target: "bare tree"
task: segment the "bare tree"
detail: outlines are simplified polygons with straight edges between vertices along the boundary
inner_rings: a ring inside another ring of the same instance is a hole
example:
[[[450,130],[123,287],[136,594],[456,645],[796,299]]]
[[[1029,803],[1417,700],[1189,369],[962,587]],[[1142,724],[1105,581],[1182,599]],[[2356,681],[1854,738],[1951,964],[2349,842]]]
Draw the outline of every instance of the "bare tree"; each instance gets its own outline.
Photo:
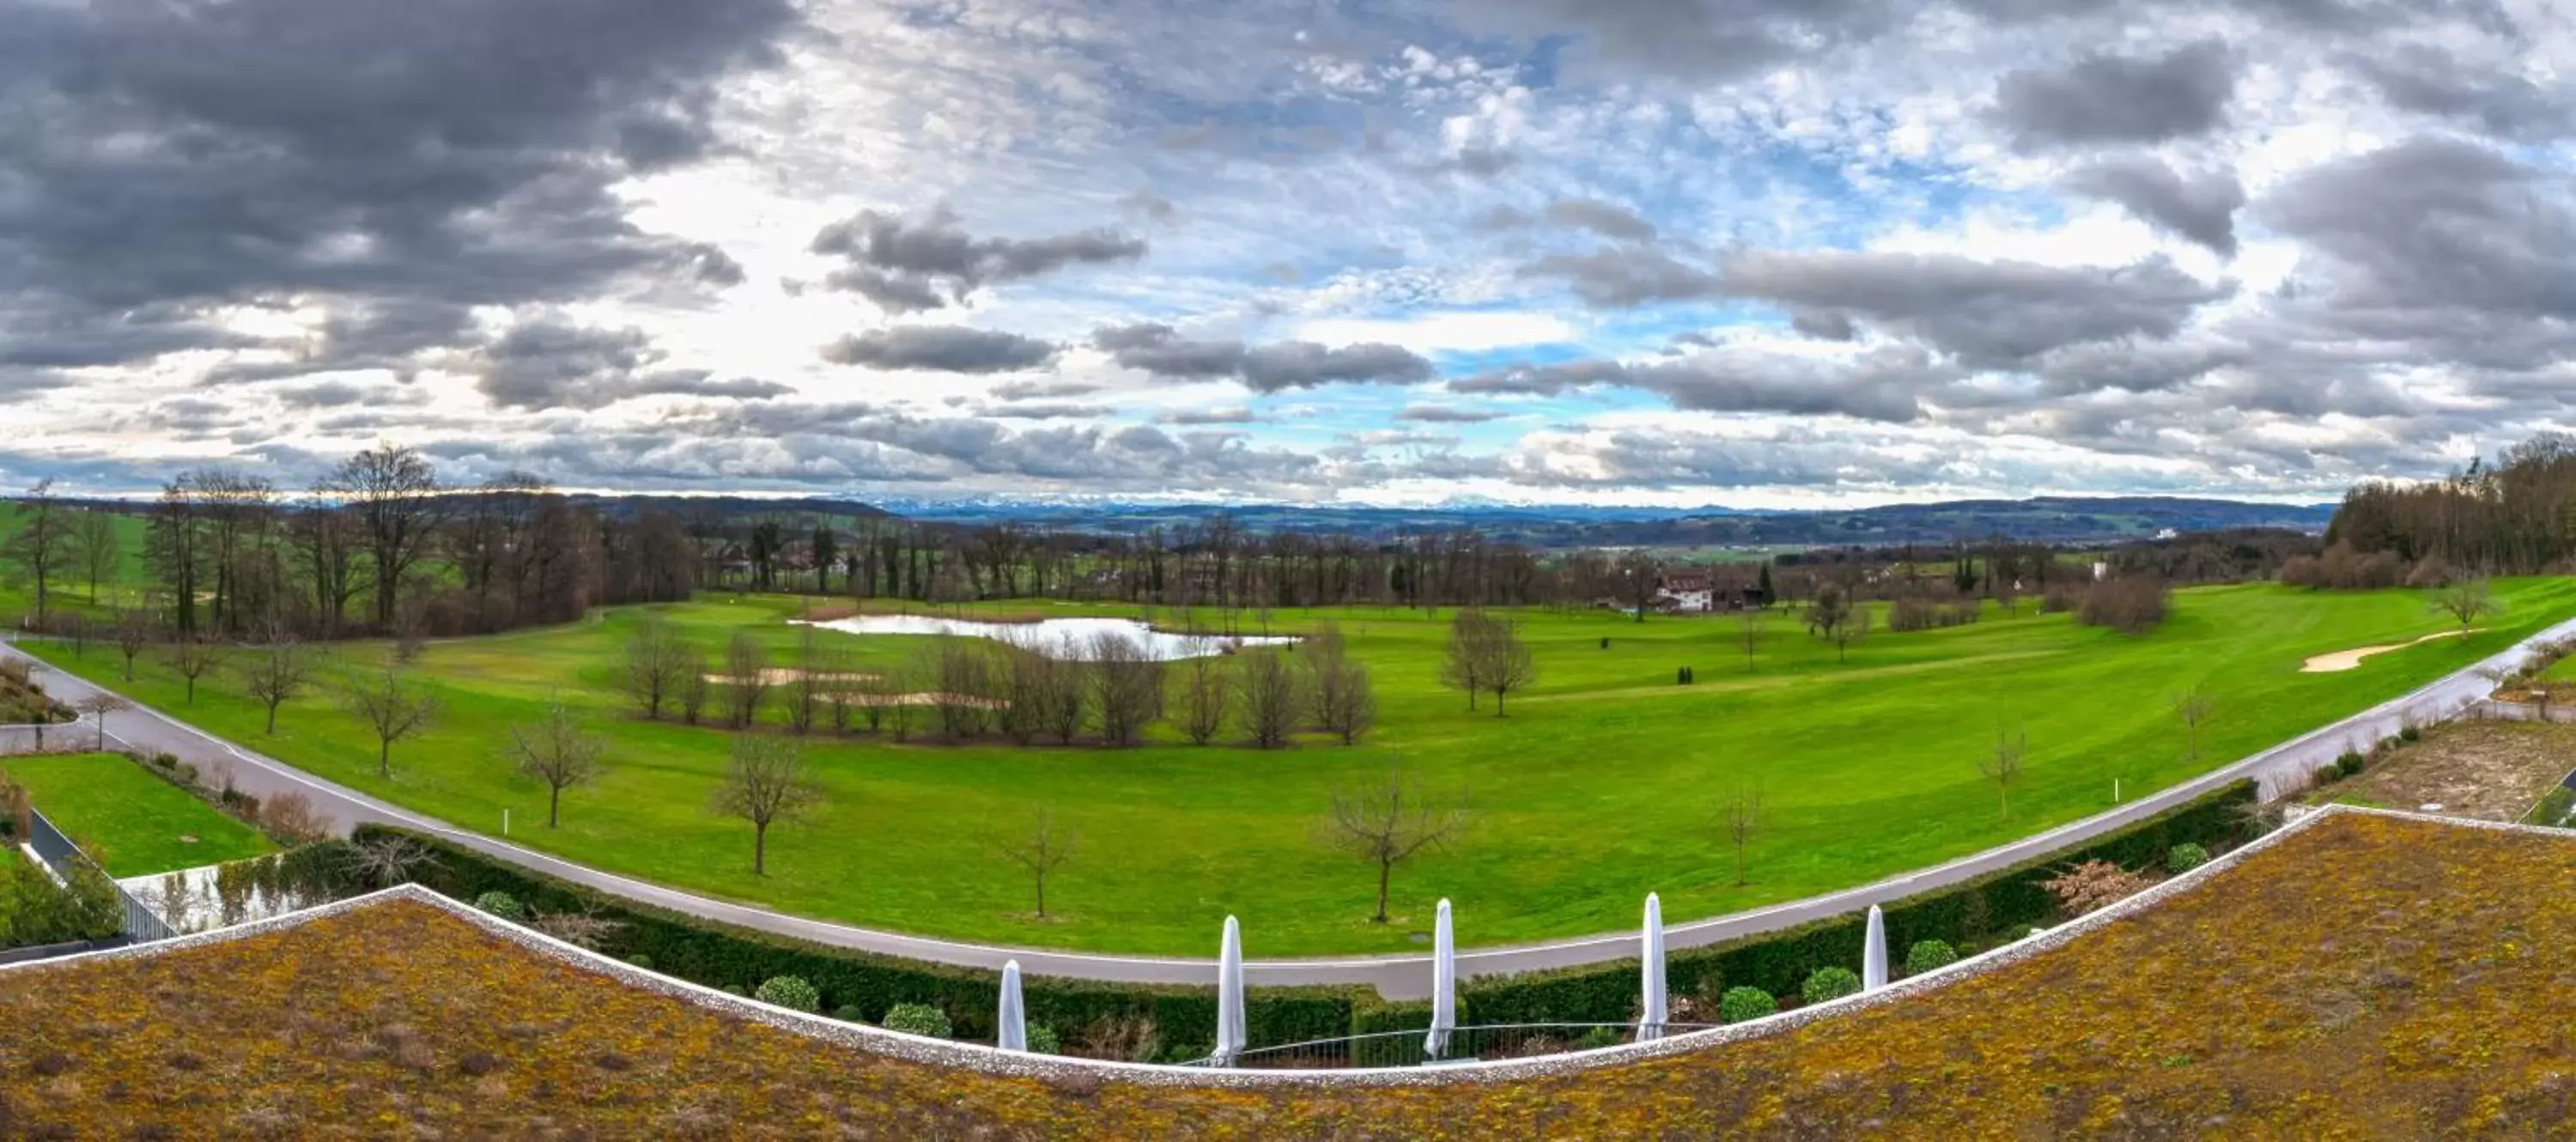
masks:
[[[425,730],[435,719],[441,705],[436,696],[409,678],[402,670],[390,668],[353,677],[343,684],[343,702],[347,709],[369,727],[380,740],[379,777],[390,777],[390,749],[394,743]]]
[[[727,770],[713,801],[715,812],[749,821],[755,828],[755,875],[765,875],[766,834],[773,825],[792,822],[822,802],[822,792],[806,771],[800,747],[790,739],[746,733],[735,736]]]
[[[2009,818],[2009,790],[2021,777],[2027,749],[2026,734],[2015,734],[1999,727],[1996,742],[1986,756],[1980,759],[1978,766],[1981,775],[1997,787],[1999,799],[1999,819]]]
[[[1387,923],[1392,872],[1397,865],[1426,850],[1444,847],[1464,831],[1471,819],[1464,794],[1454,799],[1437,798],[1409,782],[1399,764],[1391,764],[1382,779],[1360,781],[1334,791],[1323,830],[1327,844],[1375,864],[1378,876],[1375,923]]]
[[[2205,688],[2196,685],[2189,690],[2173,696],[2170,700],[2173,711],[2186,728],[2188,753],[2188,758],[2196,761],[2201,757],[2198,737],[2201,727],[2213,713],[2214,700]]]
[[[1355,662],[1345,662],[1317,678],[1310,684],[1334,690],[1336,694],[1329,704],[1318,698],[1317,707],[1329,710],[1329,715],[1320,723],[1323,729],[1337,736],[1345,746],[1354,746],[1374,725],[1378,707],[1367,665]]]
[[[379,888],[389,887],[411,881],[420,869],[437,864],[435,855],[428,845],[416,838],[398,834],[385,834],[351,842],[345,851],[344,868],[362,883]]]
[[[107,748],[107,718],[109,714],[133,709],[133,703],[122,696],[99,689],[77,703],[80,711],[95,717],[97,736],[97,749],[103,753]]]
[[[1747,849],[1766,823],[1761,792],[1758,787],[1734,789],[1721,803],[1716,815],[1717,830],[1733,850],[1735,875],[1734,884],[1740,886],[1747,884]]]
[[[1496,699],[1496,717],[1505,715],[1505,699],[1508,693],[1525,689],[1536,681],[1538,671],[1529,648],[1519,637],[1516,625],[1506,621],[1488,619],[1486,636],[1478,643],[1483,660],[1477,671],[1483,688]]]
[[[1484,685],[1482,671],[1491,659],[1487,645],[1494,636],[1494,622],[1477,608],[1461,608],[1452,618],[1440,675],[1442,686],[1465,691],[1469,697],[1469,710],[1475,710]]]
[[[1299,679],[1278,651],[1268,650],[1240,655],[1232,673],[1236,691],[1236,706],[1242,727],[1255,748],[1276,749],[1289,745],[1298,715],[1305,708],[1298,694]]]
[[[647,615],[626,642],[623,681],[626,692],[648,719],[659,719],[666,704],[676,703],[689,675],[703,673],[702,657],[662,619]]]
[[[1768,625],[1768,615],[1765,610],[1747,607],[1736,614],[1737,636],[1746,658],[1748,673],[1756,672],[1758,668],[1758,653],[1769,632]]]
[[[1044,918],[1047,914],[1045,892],[1048,877],[1074,855],[1079,843],[1079,834],[1068,828],[1059,828],[1049,807],[1040,807],[1033,830],[1021,837],[996,841],[996,846],[1002,854],[1029,872],[1033,879],[1037,917]]]
[[[765,653],[758,639],[749,630],[736,630],[728,644],[725,656],[726,695],[728,702],[728,725],[735,729],[748,729],[755,723],[769,684]]]
[[[992,658],[986,641],[959,636],[947,636],[935,640],[931,669],[938,693],[935,709],[942,735],[952,740],[965,740],[980,736],[992,727],[998,708]]]
[[[712,686],[706,671],[705,663],[699,659],[693,648],[688,657],[689,670],[679,681],[677,699],[685,724],[698,725],[704,717],[706,707],[712,696]]]
[[[795,674],[788,684],[788,702],[789,724],[796,734],[805,735],[810,733],[820,709],[824,680],[820,677],[815,629],[812,625],[801,626]]]
[[[584,731],[570,708],[558,698],[551,698],[540,721],[511,727],[510,755],[519,773],[545,783],[549,790],[548,828],[558,827],[561,795],[565,789],[594,780],[601,770],[605,743],[598,737]]]
[[[123,553],[114,513],[99,509],[90,509],[81,512],[72,522],[70,555],[73,563],[84,575],[91,604],[94,608],[99,602],[99,586],[102,580],[114,580]]]
[[[1855,612],[1866,610],[1855,605],[1848,590],[1838,585],[1827,584],[1818,588],[1806,611],[1805,618],[1809,633],[1837,645],[1838,661],[1846,658],[1851,626],[1857,621]]]
[[[166,648],[163,658],[166,665],[185,680],[184,704],[193,705],[194,690],[199,678],[215,670],[224,661],[226,650],[222,643],[206,637],[182,637]]]
[[[2501,608],[2493,598],[2490,584],[2484,577],[2466,579],[2438,591],[2433,595],[2433,605],[2436,610],[2457,622],[2462,636],[2468,635],[2477,619],[2498,613]]]
[[[13,509],[17,527],[0,544],[0,559],[16,564],[33,580],[35,617],[41,625],[48,613],[51,581],[70,559],[74,537],[70,512],[53,493],[51,478],[39,480],[17,499]]]
[[[156,632],[151,612],[139,608],[119,611],[113,633],[115,643],[124,660],[124,681],[130,684],[134,681],[134,666],[136,658],[150,646]]]
[[[1194,655],[1183,662],[1176,706],[1178,727],[1194,745],[1205,746],[1221,732],[1225,723],[1231,683],[1226,675],[1225,658],[1215,655]]]
[[[431,541],[453,505],[427,459],[411,447],[383,443],[350,457],[316,485],[316,491],[353,517],[371,558],[376,599],[374,620],[383,629],[394,625],[402,581],[411,567],[428,551]]]
[[[1095,698],[1093,703],[1103,744],[1115,747],[1131,746],[1140,742],[1143,729],[1161,714],[1163,662],[1152,658],[1136,640],[1118,631],[1105,631],[1094,638],[1089,647],[1089,665]]]
[[[266,711],[266,733],[273,736],[279,706],[303,694],[310,678],[312,659],[308,649],[290,634],[278,629],[241,664],[240,673],[244,689],[253,699],[262,703]]]
[[[1330,730],[1341,722],[1340,712],[1337,708],[1345,690],[1342,674],[1351,665],[1343,636],[1337,623],[1326,621],[1316,625],[1297,646],[1296,665],[1305,676],[1302,688],[1312,707],[1314,724]]]

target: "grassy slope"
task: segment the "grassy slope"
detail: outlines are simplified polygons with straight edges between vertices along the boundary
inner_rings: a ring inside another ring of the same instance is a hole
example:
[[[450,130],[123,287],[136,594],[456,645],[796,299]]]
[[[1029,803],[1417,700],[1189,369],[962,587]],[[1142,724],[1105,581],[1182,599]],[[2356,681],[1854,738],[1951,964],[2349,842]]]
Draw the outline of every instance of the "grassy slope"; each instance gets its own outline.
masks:
[[[115,574],[99,583],[94,597],[80,569],[68,564],[54,574],[49,589],[49,606],[102,616],[110,615],[118,608],[139,605],[147,577],[143,557],[147,520],[140,514],[126,513],[115,516],[119,548],[119,563]],[[20,614],[32,614],[34,607],[34,586],[15,564],[0,563],[0,621],[14,623]],[[13,534],[21,524],[11,504],[0,504],[0,542]]]
[[[26,787],[34,805],[75,841],[93,844],[110,875],[121,878],[161,873],[266,854],[274,848],[263,836],[116,754],[84,754],[11,758],[0,765],[0,770]]]
[[[1731,622],[1531,613],[1522,617],[1545,677],[1505,720],[1474,712],[1435,684],[1443,622],[1371,609],[1339,615],[1354,652],[1377,672],[1382,730],[1359,750],[1317,745],[1276,753],[1166,745],[1126,752],[817,742],[811,754],[831,801],[806,824],[773,836],[770,877],[749,875],[749,828],[707,812],[726,744],[720,732],[629,721],[613,690],[619,646],[635,610],[576,626],[431,646],[421,666],[441,679],[450,710],[430,736],[398,747],[393,779],[375,777],[371,737],[318,697],[289,705],[273,740],[229,679],[202,689],[194,710],[180,709],[177,681],[147,661],[135,696],[358,788],[488,832],[513,808],[517,839],[585,862],[791,911],[941,935],[1095,949],[1205,954],[1223,915],[1243,916],[1255,955],[1405,950],[1442,894],[1456,901],[1468,943],[1493,944],[1626,927],[1643,892],[1659,890],[1675,920],[1840,888],[1962,854],[2108,807],[2115,777],[2134,797],[2424,683],[2576,609],[2576,580],[2501,583],[2508,611],[2467,643],[2439,639],[2338,674],[2298,674],[2305,656],[2441,630],[2419,593],[2313,594],[2261,585],[2185,592],[2169,625],[2141,640],[2075,627],[2063,616],[1996,618],[1969,628],[1873,638],[1843,662],[1780,615],[1757,672],[1746,674]],[[1381,770],[1393,756],[1437,788],[1471,788],[1479,819],[1465,843],[1398,871],[1395,925],[1367,923],[1374,880],[1364,865],[1318,846],[1315,825],[1333,783]],[[531,718],[550,689],[592,709],[611,743],[609,776],[567,795],[564,828],[542,830],[543,787],[514,775],[501,753],[509,724]],[[1042,804],[1082,832],[1082,851],[1049,888],[1055,920],[1028,919],[1026,876],[993,853],[993,837],[1024,827]],[[712,651],[731,628],[753,623],[782,650],[793,643],[787,599],[749,599],[668,607],[668,615]],[[1736,786],[1760,786],[1772,823],[1752,851],[1752,885],[1736,889],[1709,824],[1715,801]],[[2028,735],[2032,755],[2007,819],[1974,767],[2004,721]],[[2186,760],[2166,696],[2197,683],[2218,695],[2201,761]],[[898,662],[913,639],[843,639],[865,664]],[[92,650],[80,673],[110,679],[115,656]],[[1697,667],[1699,686],[1671,684],[1682,664]],[[381,648],[360,645],[345,660],[375,661]]]

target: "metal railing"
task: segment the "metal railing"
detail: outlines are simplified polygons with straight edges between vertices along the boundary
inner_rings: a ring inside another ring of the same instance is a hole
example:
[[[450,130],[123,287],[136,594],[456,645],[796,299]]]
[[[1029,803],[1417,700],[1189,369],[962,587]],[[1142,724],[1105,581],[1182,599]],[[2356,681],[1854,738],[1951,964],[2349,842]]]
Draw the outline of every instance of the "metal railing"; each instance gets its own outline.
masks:
[[[31,834],[27,840],[37,855],[67,880],[73,873],[72,861],[87,864],[102,877],[109,875],[39,811],[30,809]],[[120,933],[133,943],[145,943],[168,939],[177,934],[158,912],[120,884],[115,886],[122,912]]]
[[[1195,1067],[1229,1066],[1239,1069],[1341,1069],[1357,1067],[1413,1067],[1546,1056],[1636,1042],[1636,1023],[1540,1023],[1462,1026],[1450,1030],[1438,1056],[1427,1049],[1428,1027],[1246,1049],[1225,1063],[1212,1056],[1182,1064]],[[1665,1036],[1706,1029],[1715,1024],[1666,1022],[1661,1028]]]

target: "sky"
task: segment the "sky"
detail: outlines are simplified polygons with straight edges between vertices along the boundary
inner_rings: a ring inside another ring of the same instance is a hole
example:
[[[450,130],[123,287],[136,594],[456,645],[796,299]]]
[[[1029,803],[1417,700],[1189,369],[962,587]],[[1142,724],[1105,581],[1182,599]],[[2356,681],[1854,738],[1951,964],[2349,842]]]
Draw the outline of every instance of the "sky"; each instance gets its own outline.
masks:
[[[2576,198],[2571,198],[2576,13],[2541,0],[1228,0],[725,0],[16,0],[0,5],[0,484],[128,494],[210,464],[297,485],[379,440],[418,446],[459,482],[529,471],[568,488],[937,498],[1041,495],[1415,504],[1471,499],[1647,506],[1825,507],[1982,495],[2159,494],[2326,500],[2360,477],[2426,478],[2576,419]]]

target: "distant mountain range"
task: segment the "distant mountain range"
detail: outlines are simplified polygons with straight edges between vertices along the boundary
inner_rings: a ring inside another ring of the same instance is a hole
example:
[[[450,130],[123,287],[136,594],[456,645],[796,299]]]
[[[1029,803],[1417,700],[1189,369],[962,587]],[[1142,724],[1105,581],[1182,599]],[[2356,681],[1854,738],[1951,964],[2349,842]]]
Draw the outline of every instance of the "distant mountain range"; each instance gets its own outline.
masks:
[[[2152,537],[2165,530],[2184,532],[2255,528],[2321,533],[2333,515],[2334,504],[2272,504],[2180,497],[2044,497],[2022,500],[1967,500],[1842,510],[1757,511],[1708,508],[1686,510],[1480,504],[1409,508],[1251,504],[1196,504],[988,500],[974,501],[881,501],[878,506],[903,517],[969,524],[1012,522],[1102,533],[1131,533],[1199,524],[1222,514],[1247,531],[1345,532],[1380,537],[1429,530],[1472,529],[1490,537],[1540,546],[1804,547],[1936,544],[2001,535],[2020,541],[2066,544],[2106,543]]]

